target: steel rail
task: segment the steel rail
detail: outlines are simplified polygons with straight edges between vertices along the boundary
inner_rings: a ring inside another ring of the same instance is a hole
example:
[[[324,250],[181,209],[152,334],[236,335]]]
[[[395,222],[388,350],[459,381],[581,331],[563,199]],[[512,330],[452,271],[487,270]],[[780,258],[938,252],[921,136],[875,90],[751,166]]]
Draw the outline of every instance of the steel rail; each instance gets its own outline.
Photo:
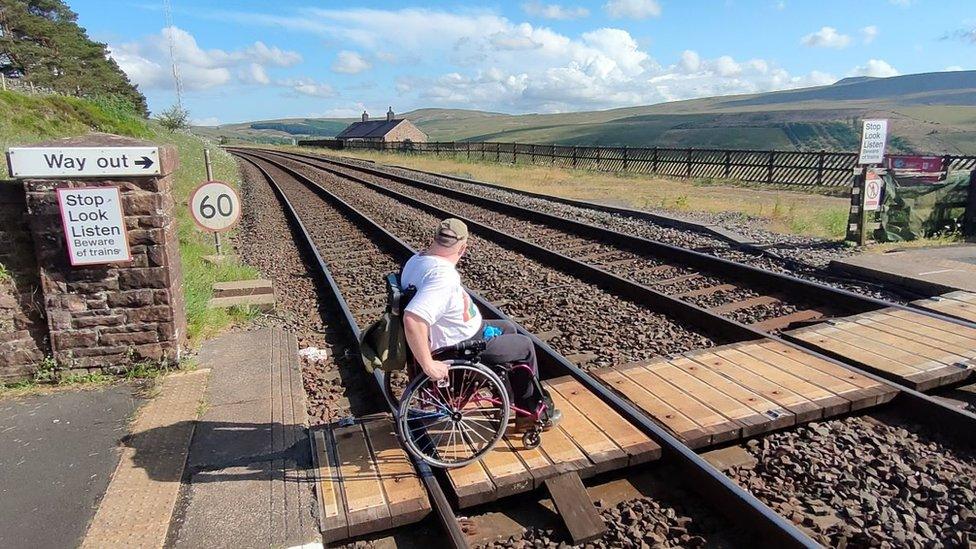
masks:
[[[730,342],[766,339],[794,348],[893,387],[900,391],[892,401],[910,413],[912,419],[926,424],[940,432],[951,434],[956,442],[972,447],[976,445],[976,414],[954,406],[901,384],[885,372],[880,372],[854,360],[819,351],[812,345],[789,338],[784,338],[760,331],[733,320],[721,316],[638,283],[540,246],[487,225],[355,176],[305,162],[309,166],[361,184],[375,191],[442,218],[455,217],[462,220],[496,242],[555,267],[572,276],[610,290],[620,296],[646,306],[666,316],[679,319],[694,325],[707,333],[720,335],[718,339]],[[265,158],[290,173],[299,174],[289,167]]]
[[[361,331],[331,271],[319,252],[299,215],[273,177],[253,159],[241,156],[241,158],[253,165],[267,180],[276,196],[285,209],[287,216],[293,227],[301,236],[299,244],[314,255],[316,266],[327,282],[330,293],[341,311],[344,322],[354,340],[358,343]],[[428,464],[411,456],[413,462],[427,490],[440,523],[447,534],[450,546],[455,549],[465,549],[469,547],[466,536],[462,531],[444,492]],[[383,389],[383,378],[379,370],[374,370],[374,377],[391,410],[396,410]]]
[[[622,416],[661,445],[663,453],[675,462],[691,481],[690,487],[702,494],[718,509],[738,524],[751,531],[760,539],[775,546],[790,547],[820,547],[812,539],[719,471],[646,415],[553,349],[519,324],[511,319],[479,294],[469,289],[468,291],[487,317],[510,321],[517,326],[519,332],[531,338],[537,350],[541,366],[559,374],[569,374],[609,405]],[[359,221],[372,227],[372,231],[387,245],[398,250],[404,261],[416,252],[411,247],[367,216],[319,184],[289,167],[255,154],[237,151],[237,155],[261,158],[296,178],[321,197]]]
[[[892,307],[917,312],[964,326],[976,328],[976,323],[871,297],[782,273],[775,272],[647,238],[630,235],[588,223],[564,218],[529,208],[411,178],[379,169],[355,165],[336,159],[298,153],[264,150],[280,156],[298,156],[336,165],[392,180],[451,198],[477,204],[511,216],[513,211],[520,217],[584,237],[603,241],[606,245],[622,247],[639,255],[662,257],[675,260],[687,266],[696,267],[720,276],[742,281],[748,285],[758,283],[772,288],[793,290],[815,301],[835,306],[839,305],[852,312],[865,312],[881,308]]]

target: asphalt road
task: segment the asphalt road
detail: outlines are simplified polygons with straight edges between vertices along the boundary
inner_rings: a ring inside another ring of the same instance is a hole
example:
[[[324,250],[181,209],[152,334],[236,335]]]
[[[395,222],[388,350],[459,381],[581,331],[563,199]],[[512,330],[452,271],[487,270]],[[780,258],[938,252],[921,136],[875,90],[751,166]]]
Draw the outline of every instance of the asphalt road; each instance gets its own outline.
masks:
[[[132,385],[114,385],[95,389],[59,392],[52,394],[0,400],[0,547],[11,549],[40,547],[55,548],[78,546],[118,463],[118,442],[127,432],[128,420],[141,401],[135,394],[136,387]]]

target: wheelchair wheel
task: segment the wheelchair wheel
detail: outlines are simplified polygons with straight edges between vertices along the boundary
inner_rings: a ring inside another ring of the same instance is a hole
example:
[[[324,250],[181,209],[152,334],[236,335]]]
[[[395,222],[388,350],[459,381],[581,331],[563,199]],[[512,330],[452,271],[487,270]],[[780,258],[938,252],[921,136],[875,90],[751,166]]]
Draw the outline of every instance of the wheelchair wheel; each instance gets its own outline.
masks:
[[[433,466],[443,468],[461,467],[479,459],[496,445],[506,431],[510,412],[510,403],[507,390],[499,376],[485,367],[467,362],[457,361],[450,366],[446,385],[440,386],[424,374],[417,376],[404,391],[397,420],[400,434],[407,449],[411,454]]]

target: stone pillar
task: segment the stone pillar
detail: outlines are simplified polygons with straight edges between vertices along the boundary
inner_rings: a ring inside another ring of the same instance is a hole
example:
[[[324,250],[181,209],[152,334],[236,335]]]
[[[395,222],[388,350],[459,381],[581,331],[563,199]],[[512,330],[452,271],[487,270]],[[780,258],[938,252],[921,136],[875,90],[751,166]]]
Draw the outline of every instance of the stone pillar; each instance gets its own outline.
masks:
[[[170,146],[159,146],[161,175],[148,177],[129,176],[109,179],[28,179],[23,181],[50,334],[51,352],[61,367],[73,369],[119,371],[138,361],[176,361],[187,338],[179,247],[172,192],[173,174],[179,164],[175,149]],[[101,265],[71,267],[56,192],[60,188],[99,187],[114,186],[119,188],[132,261]],[[35,146],[68,147],[156,146],[152,143],[106,134],[91,134],[85,136],[42,143]]]

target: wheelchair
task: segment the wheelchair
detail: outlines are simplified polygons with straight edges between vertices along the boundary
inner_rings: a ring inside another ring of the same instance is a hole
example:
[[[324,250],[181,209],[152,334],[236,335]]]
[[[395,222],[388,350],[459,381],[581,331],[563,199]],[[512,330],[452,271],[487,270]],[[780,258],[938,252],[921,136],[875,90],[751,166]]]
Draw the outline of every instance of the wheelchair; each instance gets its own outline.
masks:
[[[487,341],[480,339],[466,341],[433,351],[433,357],[449,365],[447,378],[436,383],[426,375],[412,357],[408,358],[406,370],[407,383],[401,394],[397,397],[391,372],[384,372],[383,389],[389,402],[394,405],[396,431],[405,449],[415,457],[434,467],[443,468],[461,467],[479,460],[498,444],[517,418],[529,425],[520,438],[525,449],[533,449],[541,445],[541,433],[548,426],[554,406],[550,396],[526,364],[488,365],[481,362],[479,355],[486,349]],[[527,409],[514,405],[510,377],[528,375],[540,401]],[[397,275],[391,273],[386,279],[392,310],[401,314],[412,294],[413,288],[401,289]]]

